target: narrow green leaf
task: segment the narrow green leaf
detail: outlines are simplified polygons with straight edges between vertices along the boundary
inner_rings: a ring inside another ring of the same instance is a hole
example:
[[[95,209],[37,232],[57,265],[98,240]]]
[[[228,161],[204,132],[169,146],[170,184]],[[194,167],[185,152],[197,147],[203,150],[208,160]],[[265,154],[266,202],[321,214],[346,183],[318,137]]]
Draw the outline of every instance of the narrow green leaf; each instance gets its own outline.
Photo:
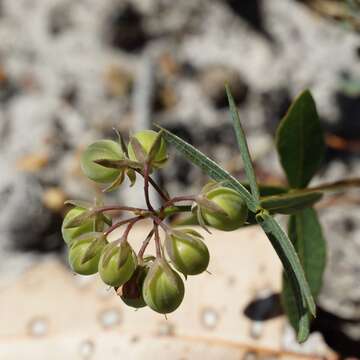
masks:
[[[305,318],[308,309],[311,315],[315,316],[316,312],[316,306],[313,298],[302,267],[293,245],[285,233],[275,219],[265,211],[264,211],[257,215],[258,222],[264,230],[281,261],[294,294],[300,321],[299,323],[298,336],[298,340],[301,342],[305,341],[309,331],[307,327],[308,323]]]
[[[176,149],[186,158],[201,169],[211,178],[216,181],[223,182],[223,185],[233,189],[239,193],[251,211],[256,212],[258,204],[258,202],[240,182],[216,163],[194,147],[169,131],[159,127],[159,128],[163,130],[163,136],[165,141],[175,146]]]
[[[281,163],[286,173],[290,186],[294,188],[305,188],[318,169],[324,155],[325,147],[324,135],[320,123],[314,100],[309,90],[304,90],[293,103],[279,125],[276,136],[276,144]]]
[[[286,187],[278,185],[262,184],[258,184],[259,189],[260,193],[260,197],[270,196],[275,195],[286,193],[290,190]],[[250,190],[250,186],[249,183],[245,182],[241,182],[244,187],[249,190]]]
[[[257,184],[255,172],[252,163],[245,134],[241,124],[237,108],[228,85],[225,86],[229,104],[232,121],[241,155],[243,160],[245,172],[251,189],[252,194],[257,201],[260,197],[259,189]]]
[[[308,281],[314,300],[318,295],[322,285],[322,281],[326,260],[326,243],[322,233],[321,225],[316,212],[313,208],[308,208],[295,215],[292,215],[289,220],[289,226],[288,230],[289,236],[296,250],[304,269],[305,275]],[[282,300],[285,311],[292,326],[297,330],[298,328],[299,317],[294,299],[294,294],[286,276],[283,276],[283,281]],[[309,316],[307,321],[311,322]]]
[[[314,204],[321,199],[323,194],[320,192],[313,192],[309,193],[303,192],[289,192],[289,193],[271,196],[265,197],[261,199],[260,203],[263,208],[268,210],[273,213],[291,214],[300,211],[306,207],[310,207]]]

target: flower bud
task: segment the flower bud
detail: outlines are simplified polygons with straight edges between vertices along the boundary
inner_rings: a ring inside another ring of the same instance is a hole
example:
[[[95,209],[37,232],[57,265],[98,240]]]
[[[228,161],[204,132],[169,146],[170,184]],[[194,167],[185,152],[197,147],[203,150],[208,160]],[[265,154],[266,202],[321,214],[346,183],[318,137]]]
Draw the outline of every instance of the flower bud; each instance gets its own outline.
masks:
[[[174,310],[178,308],[182,301],[184,296],[184,283],[178,274],[173,270],[170,267],[164,259],[156,259],[153,264],[152,264],[143,284],[143,297],[146,303],[150,308],[159,313],[165,314],[173,312]]]
[[[145,155],[147,156],[149,155],[154,144],[157,138],[158,134],[157,132],[150,130],[146,130],[135,133],[131,138],[135,138],[139,142]],[[166,145],[165,141],[161,138],[159,146],[155,152],[152,156],[151,163],[154,168],[158,168],[163,167],[167,159]],[[128,148],[129,158],[134,161],[138,161],[141,162],[141,159],[137,156],[135,151],[130,141]]]
[[[201,239],[201,235],[192,229],[185,229],[181,230],[175,230],[166,238],[165,245],[168,254],[175,268],[185,275],[195,275],[199,274],[207,269],[209,262],[209,252],[207,247]]]
[[[71,244],[75,238],[79,237],[80,235],[84,234],[93,230],[93,220],[89,219],[86,221],[81,225],[77,227],[71,228],[66,228],[66,227],[70,222],[73,219],[86,211],[86,209],[84,209],[77,207],[75,207],[69,211],[64,218],[61,231],[62,231],[62,234],[64,241],[67,245],[71,245]]]
[[[102,280],[107,284],[114,287],[118,287],[122,285],[130,279],[134,272],[136,268],[137,264],[137,259],[136,255],[127,242],[122,242],[119,247],[113,243],[108,244],[104,249],[101,256],[99,263],[99,273]]]
[[[83,240],[75,240],[71,246],[69,250],[68,259],[71,267],[73,271],[79,274],[84,275],[89,275],[94,274],[98,272],[98,265],[102,250],[106,244],[106,240],[94,240],[85,239]]]
[[[90,144],[87,148],[83,153],[81,159],[81,166],[82,170],[87,177],[92,180],[96,182],[103,183],[109,183],[114,181],[118,177],[120,173],[120,169],[114,169],[105,167],[94,162],[94,161],[99,160],[105,159],[110,160],[120,160],[124,159],[124,155],[120,145],[116,142],[111,140],[100,140]]]
[[[246,204],[241,197],[235,190],[225,187],[217,187],[203,194],[207,199],[211,201],[223,211],[218,212],[205,208],[201,208],[201,214],[207,225],[223,231],[232,231],[242,226],[247,219],[248,211]]]

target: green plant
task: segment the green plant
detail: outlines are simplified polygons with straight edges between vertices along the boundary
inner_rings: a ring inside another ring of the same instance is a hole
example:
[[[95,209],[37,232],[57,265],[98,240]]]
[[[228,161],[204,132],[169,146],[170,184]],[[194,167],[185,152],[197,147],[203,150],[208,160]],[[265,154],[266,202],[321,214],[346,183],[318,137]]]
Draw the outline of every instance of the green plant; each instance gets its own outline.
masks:
[[[314,101],[309,91],[301,93],[282,120],[277,131],[276,144],[281,163],[288,179],[288,186],[280,187],[257,183],[244,132],[230,90],[226,88],[230,106],[230,112],[244,166],[247,182],[241,182],[194,147],[161,127],[159,132],[145,131],[135,134],[127,146],[120,133],[118,143],[111,142],[110,153],[103,140],[85,150],[82,167],[87,176],[99,183],[111,183],[102,191],[113,191],[121,185],[126,174],[133,185],[138,174],[144,179],[144,196],[147,208],[137,208],[119,205],[104,205],[98,202],[67,201],[75,207],[65,218],[62,230],[65,242],[70,246],[70,263],[75,272],[90,274],[98,270],[104,282],[114,287],[125,303],[133,307],[147,306],[160,313],[170,313],[180,306],[184,296],[184,284],[177,270],[185,276],[198,274],[206,270],[209,262],[209,253],[201,235],[191,228],[173,228],[166,220],[176,213],[189,213],[188,224],[198,224],[207,231],[209,227],[230,231],[246,225],[259,225],[264,231],[279,257],[284,269],[282,297],[284,308],[300,342],[305,341],[309,334],[310,322],[316,314],[315,300],[320,290],[326,257],[325,242],[314,206],[322,197],[324,192],[360,184],[360,179],[346,180],[314,187],[307,187],[321,163],[325,148],[323,132],[321,128]],[[167,159],[166,143],[174,146],[182,155],[207,174],[213,180],[197,195],[172,197],[153,180],[151,173],[161,167]],[[128,242],[128,235],[134,225],[143,219],[150,219],[154,225],[136,255]],[[153,187],[162,199],[162,205],[157,210],[152,205],[149,196],[149,186]],[[280,226],[274,217],[277,213],[289,215],[288,235]],[[126,227],[120,238],[107,244],[109,234],[121,226]],[[148,245],[153,239],[155,243],[156,257],[143,257]],[[112,222],[109,217],[112,212],[133,214],[127,218]],[[165,234],[165,242],[161,240],[159,229]]]

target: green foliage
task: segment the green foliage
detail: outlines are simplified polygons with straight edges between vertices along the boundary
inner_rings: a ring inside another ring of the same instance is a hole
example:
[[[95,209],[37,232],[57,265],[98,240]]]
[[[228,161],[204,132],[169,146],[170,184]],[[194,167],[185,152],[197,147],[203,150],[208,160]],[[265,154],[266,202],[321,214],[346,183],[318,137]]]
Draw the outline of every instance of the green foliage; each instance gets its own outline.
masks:
[[[311,206],[321,199],[323,194],[320,192],[290,192],[288,193],[266,197],[262,198],[260,203],[263,208],[273,213],[290,214],[295,213],[303,209]]]
[[[168,143],[173,145],[182,155],[202,170],[212,179],[218,182],[221,182],[223,186],[226,186],[233,189],[239,193],[251,211],[255,212],[257,208],[258,202],[239,181],[220,166],[197,149],[177,136],[165,129],[161,128],[165,139]]]
[[[322,279],[326,261],[326,244],[322,232],[321,226],[316,212],[313,208],[308,208],[290,217],[288,229],[289,237],[293,244],[297,252],[301,262],[313,296],[315,299],[318,295],[322,284]],[[290,322],[295,329],[298,329],[299,319],[299,315],[297,310],[295,301],[296,297],[289,283],[288,277],[284,276],[283,280],[282,301]]]
[[[256,200],[259,200],[260,195],[255,173],[252,163],[247,143],[245,134],[241,124],[238,112],[233,98],[231,94],[229,86],[226,86],[226,91],[229,103],[231,116],[238,144],[243,161],[246,175],[249,182],[250,189],[252,194]]]
[[[326,256],[326,247],[320,224],[313,206],[322,198],[324,192],[344,187],[360,185],[360,179],[345,180],[312,188],[306,188],[320,165],[325,149],[324,138],[313,98],[309,91],[304,91],[294,102],[280,124],[277,132],[276,143],[281,163],[288,179],[289,186],[273,186],[265,184],[258,184],[245,135],[230,89],[226,87],[231,116],[246,175],[246,182],[241,182],[219,165],[194,147],[164,128],[158,133],[148,130],[135,134],[127,146],[118,132],[119,142],[102,140],[91,145],[85,150],[82,159],[82,167],[85,174],[95,182],[108,185],[103,191],[113,190],[120,186],[126,176],[134,183],[138,174],[144,179],[145,209],[115,205],[105,206],[97,200],[94,204],[83,201],[68,201],[74,208],[65,218],[62,229],[64,239],[69,248],[69,262],[74,271],[86,275],[98,272],[104,283],[114,287],[125,303],[136,308],[147,306],[159,313],[170,313],[180,306],[184,296],[184,284],[178,272],[188,275],[196,275],[206,270],[210,259],[210,255],[201,235],[191,228],[181,231],[169,226],[165,219],[174,214],[184,212],[192,215],[183,224],[199,224],[207,231],[207,226],[226,231],[231,231],[246,225],[260,225],[280,259],[284,267],[282,298],[284,309],[297,334],[298,342],[304,342],[309,335],[311,320],[316,314],[315,300],[321,288]],[[173,145],[178,152],[208,175],[213,181],[206,185],[198,195],[172,197],[149,176],[167,161],[166,143]],[[145,239],[137,255],[128,242],[128,235],[135,223],[145,219],[153,221],[153,228]],[[290,215],[288,235],[274,218],[275,213]],[[150,184],[162,198],[161,208],[152,207],[149,191]],[[132,212],[132,217],[122,219],[114,224],[106,212]],[[124,232],[118,240],[108,243],[110,232],[126,224]],[[145,249],[153,238],[155,243],[156,256],[144,257]],[[159,227],[165,234],[165,242],[160,239]],[[191,201],[191,205],[179,205],[181,201]]]
[[[321,198],[322,194],[318,192],[312,193],[291,193],[275,195],[270,198],[259,200],[259,192],[245,137],[229,88],[227,88],[231,112],[235,130],[240,148],[251,193],[235,178],[195,148],[167,130],[163,130],[165,140],[171,144],[190,161],[204,171],[213,179],[237,191],[252,212],[258,214],[255,218],[265,232],[282,262],[296,300],[297,308],[297,315],[299,320],[297,328],[299,341],[305,341],[309,333],[309,318],[316,315],[316,306],[298,256],[289,238],[276,221],[267,211],[291,213],[312,205]],[[315,105],[309,92],[304,92],[292,106],[288,114],[282,122],[278,134],[278,147],[282,162],[289,179],[290,186],[302,187],[308,183],[319,165],[322,156],[313,156],[308,166],[308,159],[304,157],[309,155],[309,151],[323,151],[323,141],[315,140],[310,136],[323,138],[316,111]],[[304,143],[303,136],[307,136],[310,146]],[[296,165],[290,163],[291,158],[295,159]],[[303,124],[306,117],[309,122]],[[297,135],[296,131],[301,131]]]
[[[298,322],[297,333],[298,341],[301,342],[305,341],[309,333],[309,322],[304,320],[316,315],[316,306],[313,298],[302,267],[294,247],[286,234],[279,225],[274,218],[269,215],[265,210],[257,216],[258,223],[260,224],[278,255],[283,265],[292,293],[295,294],[294,301],[296,306],[295,310],[298,318],[302,320]]]
[[[303,188],[307,186],[311,179],[318,169],[324,155],[325,145],[323,132],[320,123],[314,100],[310,92],[306,90],[298,96],[281,122],[278,128],[276,136],[276,144],[282,166],[287,176],[289,184],[292,188]]]

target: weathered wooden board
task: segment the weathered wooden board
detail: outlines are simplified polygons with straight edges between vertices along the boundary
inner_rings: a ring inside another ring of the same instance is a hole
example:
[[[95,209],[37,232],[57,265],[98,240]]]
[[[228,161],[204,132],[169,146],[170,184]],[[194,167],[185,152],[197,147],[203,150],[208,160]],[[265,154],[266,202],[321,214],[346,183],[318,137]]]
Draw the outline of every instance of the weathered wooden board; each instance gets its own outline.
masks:
[[[243,310],[259,293],[279,291],[281,266],[273,250],[259,229],[252,227],[230,233],[214,231],[206,240],[211,253],[210,272],[186,280],[186,293],[184,301],[178,311],[168,315],[168,319],[148,309],[133,310],[125,306],[112,289],[108,290],[97,276],[85,277],[75,276],[62,264],[56,260],[42,262],[23,275],[20,280],[0,290],[0,359],[8,360],[24,358],[33,359],[117,359],[126,355],[127,359],[155,358],[162,359],[196,359],[202,357],[209,359],[238,359],[247,353],[260,352],[277,357],[294,358],[299,356],[283,353],[281,343],[284,321],[282,316],[262,323],[254,322],[244,316]],[[138,226],[129,239],[135,248],[140,245],[148,230],[147,226]]]

